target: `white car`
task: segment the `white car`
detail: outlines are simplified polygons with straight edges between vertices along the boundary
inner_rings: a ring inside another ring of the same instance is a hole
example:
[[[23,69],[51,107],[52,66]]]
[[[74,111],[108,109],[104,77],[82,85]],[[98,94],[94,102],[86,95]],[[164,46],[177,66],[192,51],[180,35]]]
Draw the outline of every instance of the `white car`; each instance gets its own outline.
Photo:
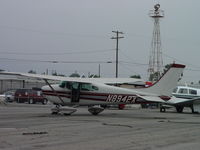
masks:
[[[14,100],[15,90],[9,90],[11,91],[7,91],[4,93],[5,97],[5,101],[8,102],[13,102]]]

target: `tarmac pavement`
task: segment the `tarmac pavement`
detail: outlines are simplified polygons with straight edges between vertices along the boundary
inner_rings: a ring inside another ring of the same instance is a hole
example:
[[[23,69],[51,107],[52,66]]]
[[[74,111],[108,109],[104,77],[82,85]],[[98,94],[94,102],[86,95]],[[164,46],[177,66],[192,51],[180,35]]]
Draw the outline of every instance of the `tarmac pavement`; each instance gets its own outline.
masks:
[[[51,105],[27,104],[14,104],[0,105],[0,150],[78,150],[154,150],[196,150],[200,148],[200,114],[191,114],[190,110],[186,110],[186,113],[179,114],[174,112],[176,110],[169,110],[165,113],[160,113],[158,109],[147,109],[131,108],[125,110],[109,109],[96,116],[91,115],[87,110],[87,108],[78,108],[78,111],[70,116],[58,115],[51,115],[50,109]]]

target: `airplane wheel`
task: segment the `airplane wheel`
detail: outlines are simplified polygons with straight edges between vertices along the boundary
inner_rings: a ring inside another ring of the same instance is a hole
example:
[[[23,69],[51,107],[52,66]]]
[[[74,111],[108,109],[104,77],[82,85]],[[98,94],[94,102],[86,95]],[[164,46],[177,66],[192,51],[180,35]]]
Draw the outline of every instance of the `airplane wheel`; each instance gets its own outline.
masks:
[[[72,114],[70,113],[62,113],[66,116],[70,116]]]
[[[97,115],[103,111],[105,109],[102,107],[96,106],[92,106],[88,108],[88,111],[93,115]]]
[[[59,111],[60,107],[61,106],[57,105],[52,108],[51,109],[51,114],[53,115],[57,115],[60,111],[60,109]]]
[[[44,105],[46,105],[48,101],[47,99],[44,99],[42,103]]]
[[[100,113],[92,113],[92,115],[98,115]]]
[[[193,105],[189,108],[191,108],[193,114],[198,114],[198,112],[196,111],[194,111],[194,109]]]
[[[57,113],[59,112],[53,112],[50,114],[55,115],[59,114]]]
[[[189,108],[191,108],[192,113],[195,113],[193,106],[193,105]]]
[[[176,109],[178,113],[182,113],[183,112],[183,108],[185,107],[181,106],[176,106]]]
[[[162,107],[160,107],[160,112],[166,112],[166,108]]]

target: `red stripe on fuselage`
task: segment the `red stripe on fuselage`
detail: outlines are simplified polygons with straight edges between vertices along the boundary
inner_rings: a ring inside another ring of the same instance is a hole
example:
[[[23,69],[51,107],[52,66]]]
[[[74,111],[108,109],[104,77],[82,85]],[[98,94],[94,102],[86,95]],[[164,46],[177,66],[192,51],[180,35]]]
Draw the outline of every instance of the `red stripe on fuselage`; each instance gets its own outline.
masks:
[[[100,93],[84,92],[80,92],[80,99],[89,100],[101,101],[114,102],[126,102],[130,101],[130,97],[136,97],[136,95],[119,94],[105,93]],[[57,97],[59,95],[60,97],[71,98],[71,91],[55,91],[57,92],[51,91],[43,91],[43,94],[49,96],[53,96]],[[123,100],[125,101],[122,101]]]

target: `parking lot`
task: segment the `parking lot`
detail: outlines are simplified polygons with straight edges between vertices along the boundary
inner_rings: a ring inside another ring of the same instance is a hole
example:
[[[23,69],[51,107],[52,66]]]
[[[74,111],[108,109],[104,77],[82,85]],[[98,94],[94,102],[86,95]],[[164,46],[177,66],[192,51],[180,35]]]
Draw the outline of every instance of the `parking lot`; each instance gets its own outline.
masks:
[[[199,141],[200,137],[200,114],[191,114],[189,110],[182,114],[175,113],[175,110],[170,110],[166,113],[160,113],[158,109],[144,109],[134,108],[123,110],[112,109],[106,110],[98,116],[94,116],[89,113],[86,108],[78,108],[78,111],[70,116],[58,115],[51,115],[50,112],[51,105],[29,104],[19,104],[14,103],[6,105],[0,105],[0,149],[3,150],[56,150],[54,149],[61,150],[87,150],[101,149],[108,150],[130,150],[134,149],[139,150],[172,149],[176,150],[191,149],[199,149],[200,145]]]

